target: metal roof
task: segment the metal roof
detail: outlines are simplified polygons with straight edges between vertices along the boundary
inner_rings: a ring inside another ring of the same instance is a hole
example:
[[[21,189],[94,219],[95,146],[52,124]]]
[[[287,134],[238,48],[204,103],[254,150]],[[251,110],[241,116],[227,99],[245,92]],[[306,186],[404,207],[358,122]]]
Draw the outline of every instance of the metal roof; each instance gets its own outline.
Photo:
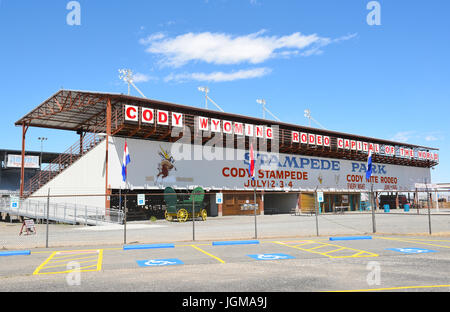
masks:
[[[16,126],[29,125],[27,126],[87,132],[97,130],[101,130],[97,127],[105,127],[106,122],[106,109],[108,98],[113,108],[125,104],[131,104],[140,106],[179,112],[192,115],[216,118],[246,123],[276,126],[287,130],[307,132],[324,135],[351,139],[389,145],[393,145],[430,150],[440,150],[437,148],[429,147],[381,139],[303,126],[270,120],[228,113],[172,103],[120,94],[87,91],[67,90],[60,90],[54,94],[30,112],[24,116],[15,123]]]

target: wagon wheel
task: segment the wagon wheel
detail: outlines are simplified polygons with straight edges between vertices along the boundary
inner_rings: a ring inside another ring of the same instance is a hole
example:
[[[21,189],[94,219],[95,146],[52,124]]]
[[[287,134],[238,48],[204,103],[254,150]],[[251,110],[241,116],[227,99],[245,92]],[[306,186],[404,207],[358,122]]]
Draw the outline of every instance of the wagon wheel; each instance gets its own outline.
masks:
[[[200,213],[201,217],[203,221],[206,221],[207,217],[207,211],[204,209],[202,209]]]
[[[165,214],[165,219],[168,221],[172,221],[173,219],[173,218],[167,211],[166,209]]]
[[[188,213],[186,209],[180,209],[177,213],[177,218],[179,222],[184,222],[186,221],[188,217]]]

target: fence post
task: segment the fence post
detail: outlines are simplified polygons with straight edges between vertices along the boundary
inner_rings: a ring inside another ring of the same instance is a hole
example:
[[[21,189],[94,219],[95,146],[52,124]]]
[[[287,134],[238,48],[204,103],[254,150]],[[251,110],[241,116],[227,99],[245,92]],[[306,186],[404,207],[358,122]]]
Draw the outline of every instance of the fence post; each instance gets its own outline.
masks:
[[[124,198],[124,246],[126,243],[126,227],[127,211],[127,196],[125,193]]]
[[[47,204],[47,208],[46,225],[46,248],[48,248],[48,242],[49,226],[49,210],[50,194],[50,189],[48,189]]]
[[[98,213],[98,209],[96,206],[96,215],[95,213],[96,217],[96,227],[97,225]]]
[[[77,206],[75,203],[75,207],[74,220],[74,225],[76,225],[77,213]]]
[[[419,202],[418,191],[416,187],[415,194],[415,203],[417,210],[417,214],[419,214],[419,208],[420,200]]]
[[[439,194],[437,190],[435,191],[436,203],[436,212],[439,212]]]
[[[375,214],[376,204],[374,195],[373,190],[373,184],[372,182],[371,192],[369,198],[371,198],[372,213],[372,217],[373,233],[376,233],[376,225]]]
[[[431,235],[432,233],[431,220],[430,203],[430,195],[427,191],[427,200],[428,212],[429,234]]]
[[[65,203],[64,208],[64,215],[63,220],[66,221],[66,215],[67,203]]]
[[[193,229],[193,241],[195,241],[195,198],[193,194],[192,196],[193,200],[192,201],[192,213]]]
[[[318,217],[317,200],[317,186],[314,194],[314,202],[316,221],[316,235],[319,236],[319,230],[318,221]]]
[[[87,226],[87,205],[85,205],[85,226]]]
[[[255,239],[257,239],[257,216],[256,212],[257,206],[256,187],[255,185],[254,194],[254,214],[255,230]],[[260,211],[261,213],[261,208]]]

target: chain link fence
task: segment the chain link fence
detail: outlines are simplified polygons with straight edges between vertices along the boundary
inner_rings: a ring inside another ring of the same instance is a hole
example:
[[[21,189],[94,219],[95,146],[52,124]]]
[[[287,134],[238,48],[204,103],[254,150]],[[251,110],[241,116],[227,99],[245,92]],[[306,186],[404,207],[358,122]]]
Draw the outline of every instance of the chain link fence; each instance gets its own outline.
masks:
[[[66,242],[81,244],[106,243],[118,244],[185,241],[265,238],[331,236],[336,235],[377,234],[450,235],[450,216],[449,193],[432,191],[396,192],[370,192],[311,190],[303,192],[216,191],[206,190],[202,198],[193,200],[192,189],[173,191],[169,193],[163,191],[117,190],[110,194],[70,195],[53,195],[36,198],[19,199],[13,196],[0,197],[0,224],[15,224],[18,228],[24,219],[33,219],[38,224],[50,222],[50,245]],[[26,242],[24,237],[18,238],[18,230],[9,233],[5,227],[1,227],[3,233],[0,245],[13,247],[19,238],[22,244]],[[107,203],[103,207],[87,205],[93,199]],[[49,227],[40,229],[41,233],[47,231]],[[74,225],[69,228],[63,224]]]

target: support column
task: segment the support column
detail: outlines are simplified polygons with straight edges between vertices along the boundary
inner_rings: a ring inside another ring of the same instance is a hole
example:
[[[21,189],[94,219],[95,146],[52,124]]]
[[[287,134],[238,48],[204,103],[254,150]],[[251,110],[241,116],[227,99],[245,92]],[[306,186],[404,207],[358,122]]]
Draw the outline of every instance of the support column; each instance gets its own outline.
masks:
[[[259,203],[260,201],[259,205],[260,211],[260,215],[264,215],[264,192],[262,189],[261,193],[261,197]]]
[[[105,212],[107,216],[109,215],[110,203],[110,197],[109,199],[110,191],[110,187],[108,183],[109,159],[109,138],[111,135],[111,101],[109,97],[107,101],[106,114],[106,148],[105,163],[106,161],[105,170]]]
[[[77,133],[78,134],[80,135],[80,138],[79,153],[80,158],[83,154],[83,143],[84,135],[83,130],[78,130]]]
[[[20,197],[23,198],[24,188],[24,166],[25,160],[24,162],[25,154],[25,143],[26,133],[28,129],[29,125],[27,125],[24,123],[22,123],[22,142],[21,161],[21,171],[20,190]]]

